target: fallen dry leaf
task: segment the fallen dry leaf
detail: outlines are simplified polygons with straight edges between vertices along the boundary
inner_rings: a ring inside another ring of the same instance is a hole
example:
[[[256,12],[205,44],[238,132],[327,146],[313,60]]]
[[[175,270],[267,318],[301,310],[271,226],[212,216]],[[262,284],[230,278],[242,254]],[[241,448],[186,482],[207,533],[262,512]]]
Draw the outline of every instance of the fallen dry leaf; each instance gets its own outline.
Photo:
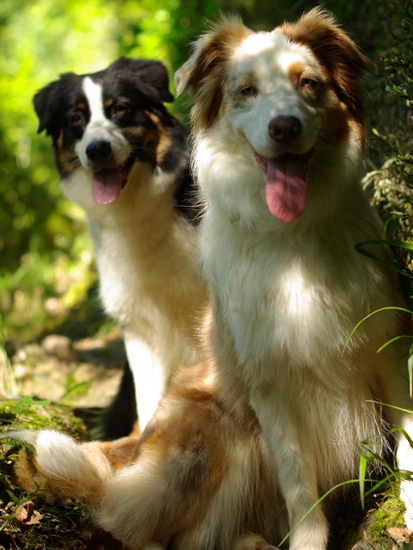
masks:
[[[406,544],[410,544],[412,539],[413,531],[406,528],[391,527],[393,528],[388,528],[387,531],[394,542],[398,545],[402,544],[402,543]]]
[[[37,524],[42,520],[44,516],[34,508],[35,506],[33,501],[26,501],[17,507],[16,511],[14,513],[13,521],[20,527],[26,527]]]

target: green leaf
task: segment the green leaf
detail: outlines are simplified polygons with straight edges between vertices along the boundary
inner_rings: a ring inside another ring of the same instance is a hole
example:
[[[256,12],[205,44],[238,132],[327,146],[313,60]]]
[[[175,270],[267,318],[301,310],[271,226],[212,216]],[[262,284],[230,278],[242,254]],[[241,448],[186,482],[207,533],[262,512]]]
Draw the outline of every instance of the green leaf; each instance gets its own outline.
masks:
[[[372,316],[384,311],[394,310],[397,311],[402,311],[407,313],[411,315],[412,313],[411,311],[405,308],[394,306],[388,306],[381,308],[372,312],[367,315],[357,323],[351,332],[344,345],[342,352],[342,357],[346,350],[351,339],[354,335],[357,330],[361,325],[363,323]]]
[[[367,458],[364,454],[359,451],[359,484],[360,496],[362,509],[364,512],[365,502],[365,481],[367,466]]]
[[[18,401],[16,405],[10,408],[10,409],[12,413],[17,415],[21,413],[26,409],[29,407],[34,406],[46,406],[50,404],[50,400],[44,400],[42,401],[38,400],[34,400],[30,397],[29,396],[25,396]]]

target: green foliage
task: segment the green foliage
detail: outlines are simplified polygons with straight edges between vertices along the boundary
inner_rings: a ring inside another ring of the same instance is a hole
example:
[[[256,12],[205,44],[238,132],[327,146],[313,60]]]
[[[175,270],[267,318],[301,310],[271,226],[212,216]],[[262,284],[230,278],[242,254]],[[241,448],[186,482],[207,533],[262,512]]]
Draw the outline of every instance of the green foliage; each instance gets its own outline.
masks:
[[[386,221],[386,234],[391,238],[373,242],[359,243],[355,248],[361,253],[382,263],[402,274],[401,281],[409,309],[413,307],[413,211],[411,201],[413,182],[412,130],[413,122],[412,110],[413,104],[413,56],[411,48],[413,41],[413,5],[411,0],[382,0],[381,4],[385,6],[385,15],[390,21],[391,36],[387,49],[387,54],[384,59],[388,73],[386,90],[389,99],[400,101],[392,119],[387,120],[387,127],[383,126],[382,133],[373,128],[374,138],[386,145],[390,158],[386,159],[381,168],[368,174],[364,181],[364,187],[372,192],[372,202],[378,207],[382,216]],[[395,260],[391,266],[370,251],[371,245],[388,245],[395,254]],[[386,104],[383,113],[388,108]],[[389,112],[394,112],[390,107]]]
[[[10,412],[17,416],[24,412],[24,411],[30,407],[40,406],[44,406],[48,405],[51,401],[41,401],[33,400],[30,396],[25,396],[19,400],[16,404],[10,407]]]
[[[413,40],[413,5],[410,0],[389,0],[387,3],[389,12],[393,14],[392,18],[394,26],[393,34],[395,45],[391,49],[391,56],[386,60],[388,64],[388,69],[391,73],[389,77],[389,84],[386,90],[408,100],[413,100],[413,54],[411,47]]]
[[[413,36],[413,5],[411,0],[388,0],[387,4],[389,11],[392,15],[394,44],[391,50],[391,55],[386,59],[387,65],[387,69],[390,73],[386,90],[403,100],[410,109],[413,107],[413,54],[412,50]],[[396,151],[397,157],[400,162],[403,169],[403,176],[408,186],[413,185],[413,157],[411,153],[411,139],[407,139],[407,148],[399,147]],[[413,119],[410,111],[407,126],[411,126]]]

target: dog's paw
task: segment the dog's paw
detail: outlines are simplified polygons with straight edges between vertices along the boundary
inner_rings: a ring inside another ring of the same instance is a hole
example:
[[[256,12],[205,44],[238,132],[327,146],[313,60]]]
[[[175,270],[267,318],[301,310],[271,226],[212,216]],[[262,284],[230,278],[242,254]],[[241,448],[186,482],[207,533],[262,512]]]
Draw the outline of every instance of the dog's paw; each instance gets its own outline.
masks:
[[[413,530],[413,481],[402,481],[401,487],[400,496],[404,503],[406,508],[404,516],[404,520],[406,525],[409,530]]]
[[[247,534],[238,538],[235,546],[235,550],[278,550],[276,547],[269,544],[260,536],[252,534]]]

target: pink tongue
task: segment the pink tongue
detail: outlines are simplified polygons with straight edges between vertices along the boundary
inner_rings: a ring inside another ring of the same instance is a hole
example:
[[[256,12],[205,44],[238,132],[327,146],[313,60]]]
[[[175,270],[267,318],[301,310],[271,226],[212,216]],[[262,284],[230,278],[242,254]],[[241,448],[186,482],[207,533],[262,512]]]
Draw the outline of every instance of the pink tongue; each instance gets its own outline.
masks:
[[[295,221],[303,212],[305,208],[307,198],[306,171],[304,166],[302,156],[287,154],[281,157],[268,160],[267,179],[265,194],[267,205],[272,215],[279,220],[285,222]]]
[[[92,189],[92,195],[96,204],[101,205],[106,205],[115,202],[119,196],[122,189],[122,177],[119,168],[114,168],[112,169],[103,169],[93,174]]]

